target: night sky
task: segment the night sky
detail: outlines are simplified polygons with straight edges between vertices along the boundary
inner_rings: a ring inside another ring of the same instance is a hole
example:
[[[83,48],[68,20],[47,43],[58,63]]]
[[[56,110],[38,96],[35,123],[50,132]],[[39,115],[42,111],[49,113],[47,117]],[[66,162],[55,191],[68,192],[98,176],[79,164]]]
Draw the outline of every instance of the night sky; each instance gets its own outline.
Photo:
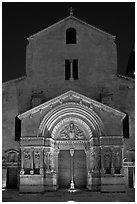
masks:
[[[25,71],[26,45],[28,44],[27,37],[28,37],[61,20],[69,15],[69,8],[72,6],[74,10],[74,15],[82,20],[111,34],[117,36],[115,41],[117,45],[118,54],[118,73],[125,74],[128,61],[129,55],[134,45],[135,39],[134,41],[135,30],[134,32],[135,22],[135,2],[128,3],[124,2],[125,3],[115,2],[103,3],[95,2],[97,3],[90,2],[86,3],[82,2],[53,2],[37,3],[31,2],[25,3],[7,2],[3,2],[2,5],[2,67],[2,76],[3,82],[9,80],[17,78],[25,75]]]

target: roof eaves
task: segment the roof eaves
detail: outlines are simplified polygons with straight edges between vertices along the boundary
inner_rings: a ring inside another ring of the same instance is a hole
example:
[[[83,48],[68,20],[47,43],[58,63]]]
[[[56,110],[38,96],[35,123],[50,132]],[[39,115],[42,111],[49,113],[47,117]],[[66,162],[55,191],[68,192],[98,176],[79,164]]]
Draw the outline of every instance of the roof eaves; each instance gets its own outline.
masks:
[[[18,81],[23,80],[26,78],[26,75],[18,78],[9,80],[2,83],[2,85],[7,85],[5,84],[13,83]]]
[[[69,16],[65,18],[46,28],[27,38],[28,42],[30,39],[34,39],[33,38],[38,36],[45,31],[46,31],[65,21],[69,19],[73,19],[76,20],[81,23],[89,27],[90,28],[91,28],[105,35],[106,35],[111,38],[115,40],[116,36],[115,36],[100,29],[91,25],[84,21],[74,16]]]
[[[131,77],[125,76],[126,75],[117,74],[117,77],[121,78],[135,82],[135,79]]]
[[[83,24],[84,24],[89,27],[102,33],[103,34],[104,34],[114,39],[117,37],[107,32],[103,31],[103,30],[91,25],[84,21],[74,16],[71,17],[78,21],[82,23]]]
[[[38,36],[45,31],[46,31],[52,28],[61,23],[70,18],[70,16],[67,17],[59,21],[44,29],[38,32],[33,35],[32,35],[29,37],[27,37],[28,42],[30,39],[34,39],[33,38]]]
[[[29,110],[23,113],[22,113],[19,115],[17,117],[22,120],[23,119],[27,117],[31,114],[33,114],[39,111],[40,110],[44,109],[46,107],[50,106],[50,105],[55,103],[61,99],[65,98],[69,96],[75,96],[76,98],[79,97],[77,98],[84,100],[82,101],[86,101],[91,104],[92,102],[92,104],[100,109],[101,108],[107,111],[112,112],[116,115],[120,116],[123,119],[126,115],[126,114],[118,110],[112,108],[90,98],[76,92],[71,90],[68,91],[54,98],[49,100],[44,103]]]

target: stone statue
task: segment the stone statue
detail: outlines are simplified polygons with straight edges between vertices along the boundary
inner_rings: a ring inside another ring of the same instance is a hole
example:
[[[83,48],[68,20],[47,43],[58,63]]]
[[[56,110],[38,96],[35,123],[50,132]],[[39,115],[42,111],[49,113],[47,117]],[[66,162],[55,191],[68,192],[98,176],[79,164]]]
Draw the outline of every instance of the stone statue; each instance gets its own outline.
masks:
[[[107,173],[111,173],[111,151],[110,150],[106,150],[104,157],[104,162],[105,172]]]
[[[36,168],[40,168],[40,152],[39,151],[35,151],[34,154],[34,167]]]
[[[114,161],[113,165],[115,169],[115,173],[119,172],[120,174],[121,165],[122,167],[122,156],[121,151],[117,151],[116,153],[115,151],[114,157]]]
[[[24,169],[31,169],[31,152],[24,152]]]

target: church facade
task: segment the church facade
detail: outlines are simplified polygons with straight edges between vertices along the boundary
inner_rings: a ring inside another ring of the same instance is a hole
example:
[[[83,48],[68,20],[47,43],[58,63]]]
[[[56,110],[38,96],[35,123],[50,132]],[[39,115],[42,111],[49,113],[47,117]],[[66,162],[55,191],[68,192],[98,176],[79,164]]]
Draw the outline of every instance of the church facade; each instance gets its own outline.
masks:
[[[132,182],[134,175],[134,113],[134,79],[117,75],[117,51],[115,42],[115,36],[94,27],[75,17],[71,13],[68,17],[45,29],[28,38],[29,43],[27,47],[26,58],[26,76],[10,81],[3,83],[3,186],[7,188],[19,188],[19,192],[40,192],[57,190],[60,188],[66,188],[72,190],[76,188],[86,188],[91,191],[112,192],[125,191]],[[132,171],[129,170],[131,166]]]

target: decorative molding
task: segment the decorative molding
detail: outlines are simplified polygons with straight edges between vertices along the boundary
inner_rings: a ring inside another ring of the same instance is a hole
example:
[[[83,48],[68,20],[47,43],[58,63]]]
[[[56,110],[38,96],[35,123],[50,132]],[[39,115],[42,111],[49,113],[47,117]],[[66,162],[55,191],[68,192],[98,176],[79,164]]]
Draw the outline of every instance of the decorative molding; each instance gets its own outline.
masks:
[[[105,135],[105,129],[103,125],[103,123],[99,116],[93,110],[88,107],[84,105],[79,104],[74,102],[68,102],[54,108],[48,113],[46,115],[41,122],[39,127],[39,131],[37,132],[41,132],[44,137],[44,134],[45,128],[49,131],[51,131],[51,128],[53,128],[57,122],[58,121],[62,120],[63,117],[69,117],[73,115],[73,117],[81,118],[81,120],[85,121],[87,124],[91,126],[92,131],[96,131],[96,135]],[[95,133],[94,134],[95,136]]]
[[[71,90],[67,92],[46,102],[25,112],[19,115],[18,114],[18,118],[22,120],[22,119],[27,117],[31,114],[29,113],[33,114],[39,111],[39,109],[44,109],[49,107],[47,106],[50,106],[52,109],[53,105],[52,108],[50,105],[53,104],[51,105],[55,104],[57,107],[57,103],[61,100],[59,99],[62,99],[62,103],[66,98],[73,99],[74,102],[75,100],[75,98],[80,100],[80,99],[87,104],[84,105],[88,107],[92,104],[93,108],[94,106],[100,108],[101,108],[101,109],[106,111],[108,112],[112,112],[117,116],[121,117],[123,119],[126,115],[126,114],[119,111],[103,104],[92,99],[78,93]],[[78,101],[77,103],[79,103]]]
[[[5,153],[5,158],[4,156],[5,160],[4,162],[13,163],[19,162],[19,151],[14,149],[8,149],[10,150],[6,150]]]
[[[72,149],[79,150],[85,150],[86,145],[86,141],[82,140],[56,140],[56,144],[57,144],[59,150],[68,150]]]
[[[89,28],[90,29],[92,29],[99,32],[104,35],[108,38],[112,38],[114,41],[115,39],[116,36],[115,36],[100,29],[91,25],[84,21],[74,16],[71,15],[67,17],[48,27],[43,30],[42,30],[37,33],[32,35],[33,36],[27,37],[27,39],[28,41],[34,38],[35,37],[37,37],[45,32],[46,32],[50,29],[54,28],[58,25],[70,19],[76,21],[81,24]]]

